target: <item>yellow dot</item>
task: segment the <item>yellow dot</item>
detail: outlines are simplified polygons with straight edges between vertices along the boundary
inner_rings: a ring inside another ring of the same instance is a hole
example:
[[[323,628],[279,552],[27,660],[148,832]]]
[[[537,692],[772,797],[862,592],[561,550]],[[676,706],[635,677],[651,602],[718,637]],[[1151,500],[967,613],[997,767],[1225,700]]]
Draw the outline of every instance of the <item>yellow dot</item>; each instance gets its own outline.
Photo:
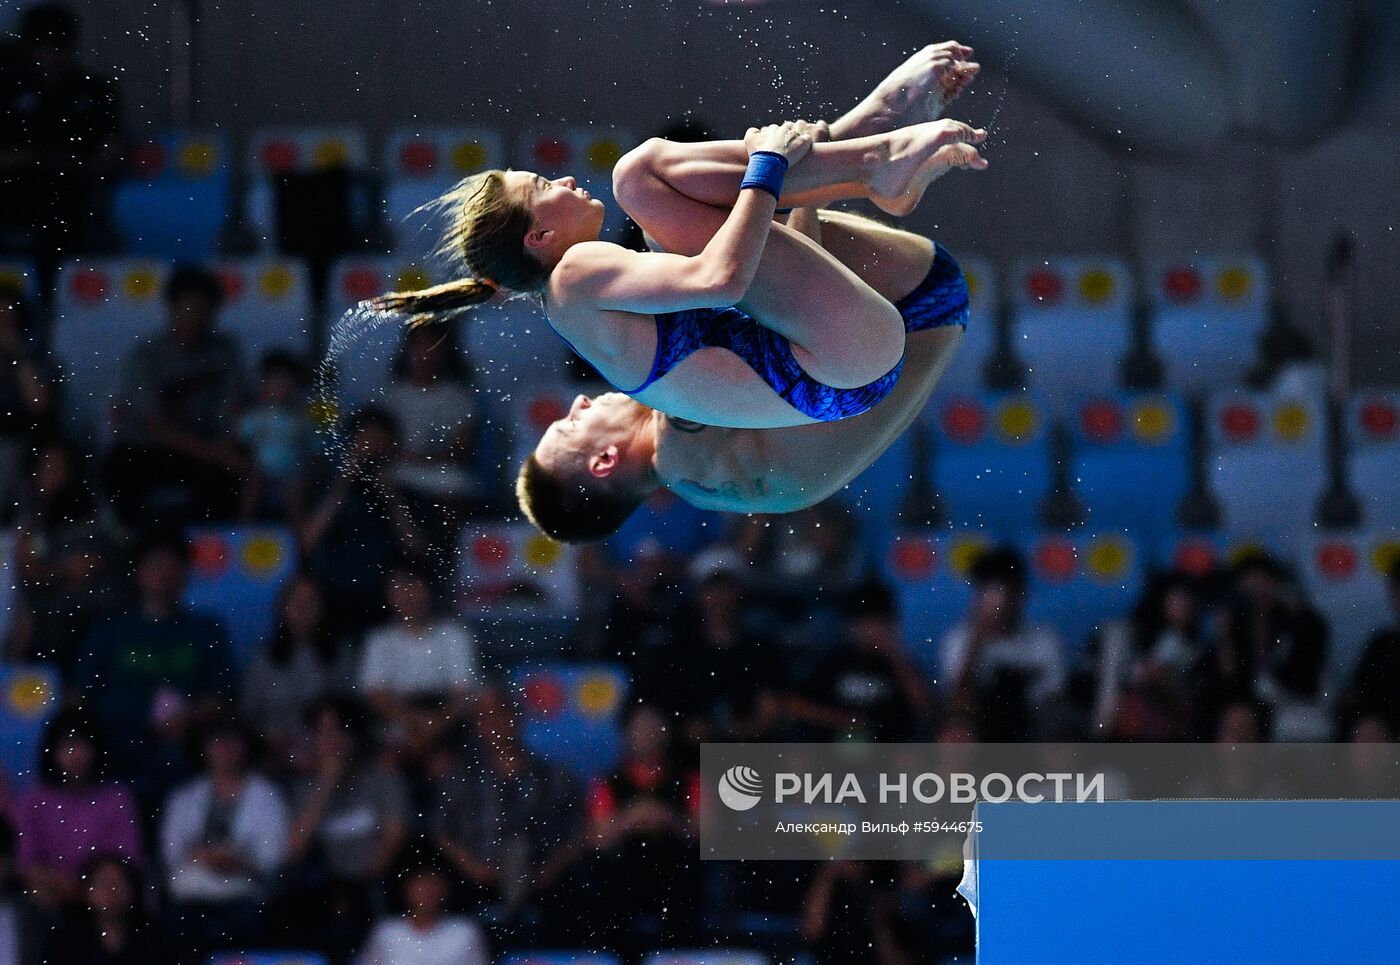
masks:
[[[1010,402],[1001,409],[999,424],[1004,435],[1014,441],[1022,441],[1035,431],[1037,424],[1037,415],[1035,409],[1030,404],[1022,402]]]
[[[129,298],[139,301],[147,300],[155,296],[159,287],[159,280],[155,271],[148,268],[138,268],[131,271],[127,276],[124,283],[124,291]]]
[[[1116,286],[1112,275],[1108,272],[1101,269],[1093,269],[1085,273],[1079,280],[1079,291],[1082,298],[1086,301],[1093,303],[1101,303],[1113,295]]]
[[[196,177],[205,177],[214,169],[217,154],[213,145],[203,141],[189,141],[182,146],[178,155],[178,165],[186,174]]]
[[[1388,575],[1400,560],[1400,541],[1392,539],[1387,539],[1379,542],[1374,546],[1371,556],[1372,566],[1383,575]]]
[[[536,534],[528,540],[525,549],[525,558],[530,565],[540,568],[548,568],[554,565],[560,558],[562,554],[562,546],[557,542],[542,534]]]
[[[1091,573],[1107,582],[1115,581],[1127,569],[1129,558],[1127,549],[1121,540],[1113,539],[1101,539],[1094,542],[1090,549],[1088,562]]]
[[[965,271],[964,276],[965,282],[967,286],[970,298],[975,299],[978,295],[980,288],[980,278],[975,272]]]
[[[1308,433],[1310,426],[1310,417],[1306,408],[1296,403],[1285,403],[1278,408],[1274,415],[1274,422],[1275,430],[1279,437],[1287,441],[1297,441]]]
[[[1229,551],[1228,558],[1231,565],[1235,566],[1245,561],[1267,555],[1266,547],[1256,541],[1250,541],[1246,540],[1232,546]]]
[[[592,143],[588,148],[586,154],[587,159],[592,166],[600,170],[610,171],[620,158],[623,152],[620,144],[610,139],[600,139]]]
[[[28,287],[23,273],[16,270],[0,268],[0,285],[7,289],[15,289],[23,291]]]
[[[1252,277],[1247,269],[1237,266],[1232,266],[1222,270],[1216,281],[1217,290],[1221,298],[1232,301],[1239,300],[1247,296],[1252,287]]]
[[[321,428],[326,429],[334,425],[338,417],[338,410],[332,401],[325,400],[315,400],[308,406],[308,413],[314,424]]]
[[[1155,444],[1165,442],[1172,432],[1174,421],[1172,411],[1168,406],[1157,402],[1145,402],[1137,405],[1133,412],[1133,430],[1138,439],[1144,443]]]
[[[349,146],[341,139],[328,139],[317,144],[313,153],[313,163],[318,168],[325,168],[343,165],[349,161]]]
[[[411,266],[404,269],[398,277],[397,288],[401,291],[414,291],[429,287],[431,283],[428,273],[419,266]]]
[[[968,574],[985,550],[986,540],[979,537],[966,537],[956,541],[953,546],[949,555],[952,570],[960,576]]]
[[[263,536],[251,539],[244,545],[243,560],[248,570],[257,575],[267,575],[281,564],[282,556],[282,545],[277,539]]]
[[[272,266],[262,273],[259,283],[260,290],[265,297],[272,299],[281,299],[287,296],[293,290],[295,283],[294,274],[284,266]]]
[[[485,167],[488,155],[485,146],[476,141],[468,141],[455,146],[451,153],[451,161],[456,172],[466,174],[477,171]]]
[[[578,688],[578,702],[581,713],[591,718],[604,718],[613,715],[619,699],[619,689],[614,678],[607,675],[594,675],[581,681]]]
[[[9,689],[10,706],[21,717],[33,717],[38,715],[50,701],[52,696],[48,681],[42,676],[35,674],[20,674],[11,681]]]

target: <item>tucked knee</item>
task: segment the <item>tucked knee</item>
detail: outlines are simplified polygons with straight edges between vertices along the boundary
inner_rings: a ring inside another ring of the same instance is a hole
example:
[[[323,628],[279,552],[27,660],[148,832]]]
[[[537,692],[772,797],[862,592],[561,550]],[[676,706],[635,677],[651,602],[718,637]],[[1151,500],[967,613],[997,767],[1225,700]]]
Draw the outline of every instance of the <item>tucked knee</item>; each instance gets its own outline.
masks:
[[[661,160],[666,142],[659,138],[650,138],[622,156],[613,168],[613,190],[615,198],[625,207],[644,198],[647,191],[653,190],[659,176]]]

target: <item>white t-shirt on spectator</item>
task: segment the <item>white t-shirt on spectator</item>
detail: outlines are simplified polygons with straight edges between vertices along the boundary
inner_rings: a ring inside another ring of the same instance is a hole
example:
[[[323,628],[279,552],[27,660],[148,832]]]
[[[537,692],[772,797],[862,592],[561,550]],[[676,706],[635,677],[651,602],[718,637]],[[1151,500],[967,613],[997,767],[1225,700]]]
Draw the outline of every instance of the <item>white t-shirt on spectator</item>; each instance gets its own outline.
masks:
[[[169,893],[175,900],[216,902],[256,898],[284,860],[289,826],[288,811],[278,787],[257,774],[250,774],[237,800],[233,805],[227,843],[252,867],[254,874],[225,874],[189,858],[192,850],[206,842],[206,825],[211,812],[212,786],[209,778],[198,778],[173,791],[161,815],[161,856],[169,874]]]
[[[360,668],[359,683],[362,692],[385,690],[404,696],[440,696],[470,687],[478,680],[476,649],[474,639],[466,628],[450,620],[442,620],[419,632],[412,632],[400,622],[381,627],[367,634],[365,650]]]
[[[363,965],[490,965],[482,932],[473,920],[460,916],[446,916],[428,931],[415,928],[405,918],[386,920],[377,925],[370,937]]]
[[[1042,625],[1026,623],[1016,633],[988,640],[982,645],[978,666],[973,669],[973,681],[984,681],[998,670],[1020,671],[1028,677],[1028,697],[1036,704],[1060,692],[1064,685],[1066,671],[1060,641],[1055,631]],[[948,632],[941,642],[939,657],[940,678],[937,684],[944,689],[953,687],[961,675],[968,656],[971,643],[971,627],[964,621]]]

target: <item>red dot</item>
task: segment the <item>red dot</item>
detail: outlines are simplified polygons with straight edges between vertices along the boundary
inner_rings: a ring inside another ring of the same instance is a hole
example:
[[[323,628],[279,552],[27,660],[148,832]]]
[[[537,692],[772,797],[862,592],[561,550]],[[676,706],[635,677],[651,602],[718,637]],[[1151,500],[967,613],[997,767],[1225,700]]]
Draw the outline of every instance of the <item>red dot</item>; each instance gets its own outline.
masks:
[[[164,167],[166,159],[164,147],[157,143],[149,142],[136,146],[131,152],[129,158],[129,164],[132,171],[136,176],[150,179],[156,177]]]
[[[236,303],[242,296],[246,287],[244,276],[240,271],[230,269],[220,273],[219,278],[226,303]]]
[[[1208,541],[1190,540],[1179,543],[1174,554],[1174,564],[1177,569],[1192,576],[1203,576],[1211,572],[1215,566],[1215,549]]]
[[[977,442],[984,436],[986,429],[986,414],[981,406],[969,400],[951,403],[944,411],[942,420],[945,433],[953,440],[961,444],[971,444]]]
[[[1038,568],[1048,581],[1058,583],[1066,582],[1072,578],[1077,568],[1076,554],[1073,546],[1068,540],[1047,540],[1038,547],[1035,557]]]
[[[473,557],[480,566],[490,569],[498,569],[506,565],[510,554],[510,547],[506,541],[496,536],[482,535],[475,540],[472,547]]]
[[[209,536],[196,538],[190,546],[190,561],[193,568],[202,575],[210,577],[219,576],[228,570],[230,553],[228,544],[223,538]]]
[[[528,406],[526,416],[528,424],[538,431],[543,431],[552,423],[566,415],[568,411],[561,401],[553,397],[546,396],[533,399]]]
[[[81,301],[88,303],[94,303],[102,300],[107,291],[107,279],[103,274],[93,269],[88,269],[79,273],[73,280],[72,289],[77,298]]]
[[[543,138],[536,143],[534,150],[534,156],[539,162],[547,167],[556,168],[568,163],[570,156],[569,146],[564,142],[553,138]]]
[[[1260,428],[1260,418],[1256,408],[1243,404],[1233,404],[1225,407],[1221,414],[1221,426],[1227,438],[1235,442],[1249,441],[1258,435]]]
[[[1107,444],[1117,441],[1122,434],[1123,422],[1121,409],[1117,404],[1110,401],[1098,401],[1087,404],[1081,412],[1081,422],[1083,431],[1086,437],[1100,444]]]
[[[1163,289],[1170,300],[1177,303],[1184,303],[1194,301],[1200,297],[1203,285],[1199,272],[1190,267],[1177,267],[1166,272],[1163,278]]]
[[[910,581],[927,579],[933,574],[935,561],[934,549],[927,540],[918,539],[897,540],[892,550],[892,567],[895,573],[902,578]]]
[[[1357,567],[1357,555],[1354,548],[1344,543],[1328,543],[1319,548],[1317,555],[1317,563],[1319,571],[1331,580],[1342,581],[1349,579],[1354,575]]]
[[[374,297],[383,291],[382,279],[379,273],[373,269],[361,267],[353,269],[347,272],[343,280],[343,288],[347,296],[353,301],[358,302]]]
[[[561,683],[552,675],[538,674],[527,679],[522,688],[523,703],[527,712],[532,716],[543,717],[552,716],[560,712],[565,704],[565,690]]]
[[[1377,441],[1389,441],[1396,438],[1400,423],[1395,406],[1385,401],[1373,400],[1363,405],[1359,414],[1360,424],[1367,435]]]
[[[292,142],[284,140],[278,140],[267,143],[261,150],[261,159],[264,169],[270,173],[276,174],[285,173],[295,168],[298,158],[298,151],[296,145]]]
[[[1026,289],[1029,295],[1035,300],[1048,303],[1057,301],[1063,296],[1064,284],[1059,274],[1048,269],[1039,269],[1028,276],[1026,280]]]
[[[426,141],[411,141],[402,148],[400,155],[400,165],[405,172],[416,175],[423,175],[431,172],[436,168],[438,161],[436,146]]]

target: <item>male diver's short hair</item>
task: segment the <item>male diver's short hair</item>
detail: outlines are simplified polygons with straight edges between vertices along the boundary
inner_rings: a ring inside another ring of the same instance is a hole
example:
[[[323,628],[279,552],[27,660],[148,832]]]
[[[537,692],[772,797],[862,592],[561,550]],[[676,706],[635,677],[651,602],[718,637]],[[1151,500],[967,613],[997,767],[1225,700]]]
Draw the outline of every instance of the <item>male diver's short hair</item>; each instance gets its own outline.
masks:
[[[591,542],[603,539],[617,531],[645,498],[627,492],[610,480],[590,479],[586,482],[570,482],[547,470],[532,453],[522,464],[516,483],[517,500],[523,513],[538,529],[557,541],[569,543]]]

